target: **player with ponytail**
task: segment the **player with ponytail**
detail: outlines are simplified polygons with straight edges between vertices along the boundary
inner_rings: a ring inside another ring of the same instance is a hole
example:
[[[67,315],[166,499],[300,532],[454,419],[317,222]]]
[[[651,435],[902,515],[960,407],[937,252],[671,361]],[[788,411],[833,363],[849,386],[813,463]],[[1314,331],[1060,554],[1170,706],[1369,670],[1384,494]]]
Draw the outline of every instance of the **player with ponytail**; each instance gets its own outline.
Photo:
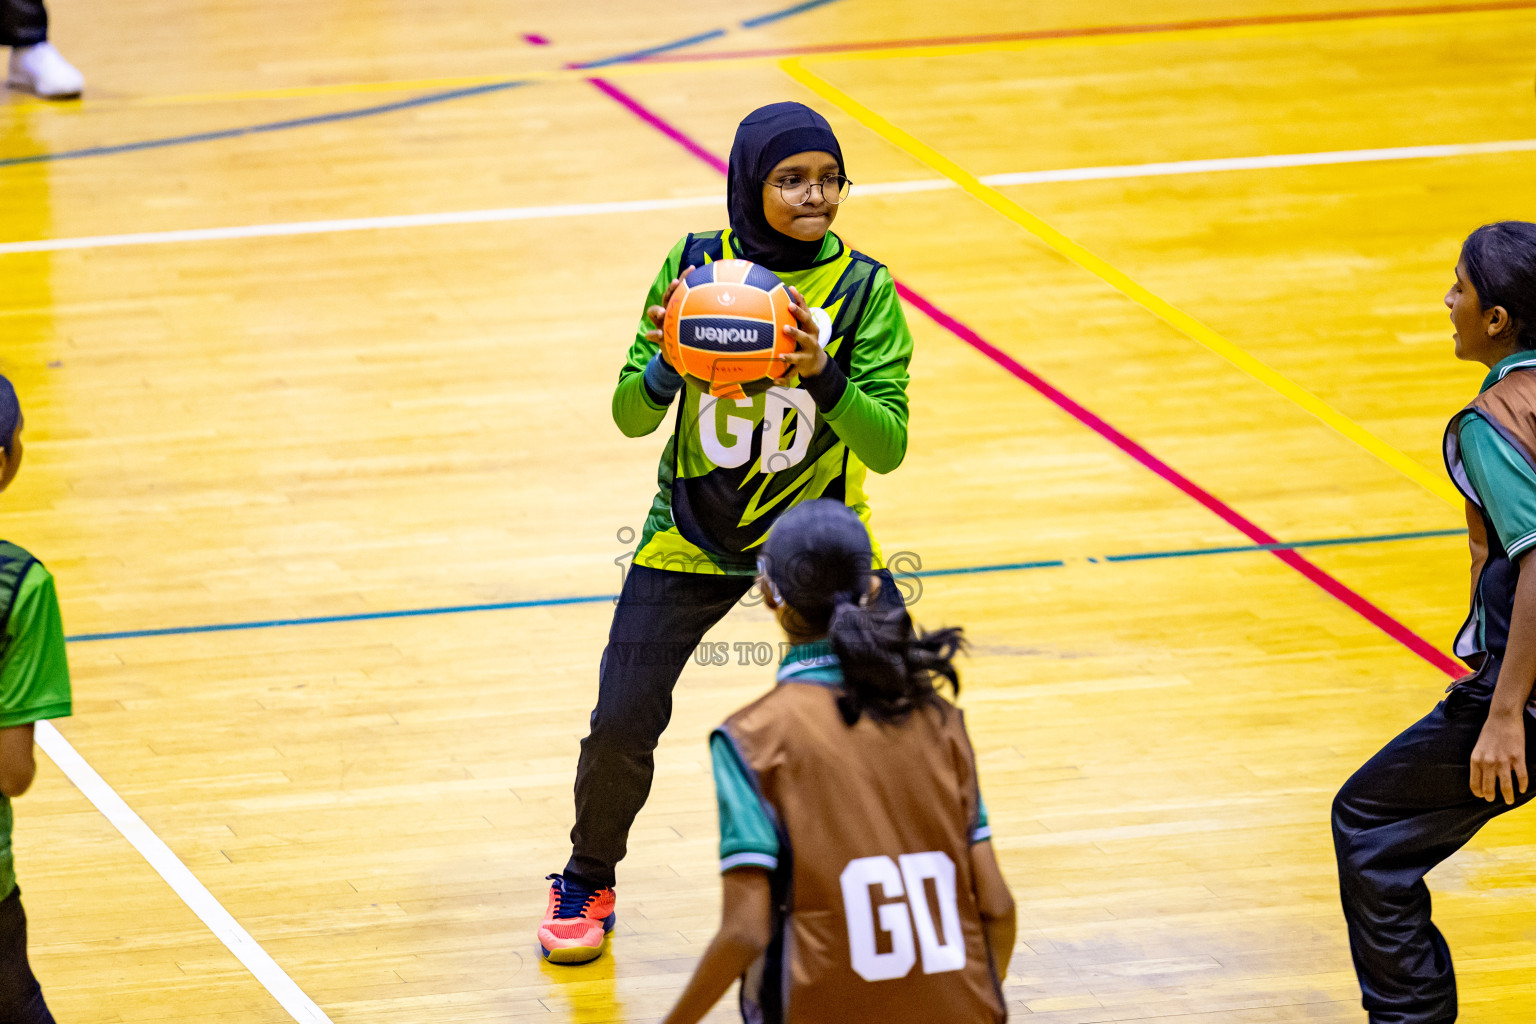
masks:
[[[665,1024],[692,1024],[702,1018],[737,977],[742,977],[741,1006],[745,1021],[854,1024],[861,1022],[998,1022],[1006,1018],[998,982],[1006,972],[1015,934],[1015,907],[996,861],[963,715],[935,688],[942,680],[959,692],[954,657],[963,645],[960,629],[919,632],[905,609],[876,603],[882,580],[873,569],[869,535],[857,515],[839,501],[815,500],[793,507],[774,524],[759,559],[759,583],[788,640],[774,690],[729,718],[710,738],[720,817],[723,923]]]
[[[962,630],[955,628],[919,634],[904,606],[869,606],[869,598],[878,591],[880,580],[866,566],[858,576],[870,589],[842,589],[828,595],[817,590],[831,586],[828,570],[838,566],[812,550],[794,555],[794,563],[774,568],[766,554],[761,561],[767,603],[778,611],[791,637],[824,636],[827,648],[840,664],[845,683],[836,703],[847,724],[854,725],[864,713],[881,721],[899,722],[920,708],[945,706],[934,684],[945,679],[957,696],[960,682],[952,660],[963,646]]]

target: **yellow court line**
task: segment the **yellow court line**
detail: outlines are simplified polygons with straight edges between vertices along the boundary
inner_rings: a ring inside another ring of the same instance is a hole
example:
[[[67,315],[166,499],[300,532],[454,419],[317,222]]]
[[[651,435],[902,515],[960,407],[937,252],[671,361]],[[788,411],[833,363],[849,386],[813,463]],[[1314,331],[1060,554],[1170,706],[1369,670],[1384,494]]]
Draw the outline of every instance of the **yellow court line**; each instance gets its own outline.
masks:
[[[1465,502],[1451,484],[1324,401],[1189,314],[1171,304],[954,162],[805,68],[797,58],[780,62],[785,73],[820,97],[832,103],[890,143],[940,173],[1074,263],[1086,269],[1170,325],[1288,399],[1332,429],[1458,509]]]
[[[700,60],[670,60],[640,61],[588,69],[545,69],[512,74],[481,75],[281,87],[200,93],[58,101],[31,100],[1,105],[0,110],[23,112],[42,110],[84,112],[97,109],[144,108],[464,88],[514,81],[536,82],[581,79],[596,76],[615,78],[697,72],[712,73],[733,68],[782,63],[783,52],[766,54],[749,50],[738,56],[722,54]],[[1228,38],[1256,38],[1331,32],[1370,31],[1407,25],[1429,26],[1479,15],[1536,15],[1533,11],[1514,10],[1391,15],[1356,20],[1225,26],[958,43],[915,43],[910,46],[883,46],[810,54],[806,58],[821,61],[875,61],[901,59],[954,57],[1017,52],[1046,48],[1120,46]]]

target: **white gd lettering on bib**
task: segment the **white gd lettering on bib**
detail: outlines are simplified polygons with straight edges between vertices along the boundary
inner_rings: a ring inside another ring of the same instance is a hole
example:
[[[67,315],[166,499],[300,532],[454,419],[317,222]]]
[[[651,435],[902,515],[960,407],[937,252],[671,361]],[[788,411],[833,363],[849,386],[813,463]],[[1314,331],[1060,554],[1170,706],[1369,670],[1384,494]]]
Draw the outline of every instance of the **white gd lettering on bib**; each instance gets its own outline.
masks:
[[[762,464],[765,472],[778,472],[794,467],[805,458],[815,429],[817,412],[814,401],[805,390],[772,387],[765,393],[762,423]],[[751,418],[731,414],[732,407],[751,410],[756,402],[753,398],[737,399],[732,403],[709,396],[702,396],[699,409],[699,435],[704,452],[715,465],[724,468],[736,468],[746,463],[751,456],[753,425]],[[791,408],[798,414],[793,440],[788,449],[781,449],[784,416]]]
[[[925,975],[961,970],[967,961],[959,915],[954,862],[942,851],[900,855],[899,864],[886,855],[851,860],[840,876],[853,970],[867,981],[876,982],[906,977],[916,963],[919,949]],[[878,911],[878,927],[890,937],[890,951],[877,953],[876,914],[870,890],[879,885],[885,899],[902,901],[882,903]],[[940,917],[935,923],[927,896],[927,882],[934,882]]]

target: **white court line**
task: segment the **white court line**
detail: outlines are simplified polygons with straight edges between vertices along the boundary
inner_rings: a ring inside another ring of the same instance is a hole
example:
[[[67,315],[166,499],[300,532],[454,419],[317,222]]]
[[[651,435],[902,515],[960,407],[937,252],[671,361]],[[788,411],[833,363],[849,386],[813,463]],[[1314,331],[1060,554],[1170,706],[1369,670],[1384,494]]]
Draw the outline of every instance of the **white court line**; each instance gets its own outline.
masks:
[[[454,212],[263,224],[232,227],[97,236],[7,243],[0,243],[0,254],[36,252],[314,234],[384,229],[515,221],[663,210],[716,204],[723,205],[723,196],[712,195],[680,198],[505,208]]]
[[[34,739],[46,754],[118,830],[298,1024],[332,1024],[329,1018],[300,988],[232,916],[149,827],[96,772],[49,721],[37,722]]]
[[[989,175],[980,179],[983,183],[996,187],[1024,184],[1207,173],[1212,172],[1396,161],[1517,152],[1536,152],[1536,140],[1508,140],[1496,142],[1335,151],[1254,157],[1228,158]]]
[[[0,243],[0,255],[372,230],[549,219],[723,205],[723,198],[717,194],[708,196],[486,209],[482,210],[253,225]],[[985,175],[979,180],[993,187],[1251,170],[1428,159],[1517,152],[1536,152],[1536,139],[1463,144],[1399,147],[1088,167]],[[947,179],[922,180],[855,185],[858,195],[895,195],[954,189],[958,186]]]

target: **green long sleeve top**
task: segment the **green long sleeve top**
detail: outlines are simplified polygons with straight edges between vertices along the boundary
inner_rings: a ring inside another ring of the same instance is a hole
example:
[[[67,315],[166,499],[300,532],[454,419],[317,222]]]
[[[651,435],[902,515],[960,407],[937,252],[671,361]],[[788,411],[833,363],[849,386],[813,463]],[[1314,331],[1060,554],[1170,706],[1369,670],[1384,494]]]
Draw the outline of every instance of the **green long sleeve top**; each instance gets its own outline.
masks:
[[[684,383],[658,356],[659,345],[645,338],[652,325],[643,313],[613,396],[614,421],[627,436],[640,437],[656,430],[674,400],[681,404],[658,468],[658,486],[635,558],[636,565],[680,571],[749,575],[755,572],[755,551],[780,513],[803,501],[824,497],[842,500],[868,525],[870,512],[862,484],[868,471],[887,473],[899,467],[907,448],[907,385],[912,343],[892,277],[882,265],[850,249],[834,234],[827,234],[817,261],[805,269],[777,274],[784,283],[797,289],[822,325],[820,341],[829,358],[823,371],[792,388],[775,387],[751,397],[717,399]],[[687,236],[672,248],[648,291],[645,307],[658,306],[669,284],[686,266],[739,257],[729,231]],[[884,565],[878,544],[870,534],[876,567]]]
[[[890,272],[882,266],[876,271],[865,307],[853,334],[854,348],[849,375],[831,362],[821,376],[829,376],[825,387],[818,386],[819,376],[801,382],[816,400],[823,419],[864,464],[881,475],[895,470],[904,459],[907,443],[907,368],[912,352],[912,340]],[[671,396],[659,396],[646,387],[644,370],[660,348],[644,336],[653,326],[643,310],[634,338],[611,403],[615,422],[626,436],[639,437],[652,433],[667,416]],[[659,305],[669,283],[680,275],[684,239],[674,246],[649,289],[644,309]],[[802,275],[790,271],[777,276],[808,294],[795,279]],[[835,235],[828,234],[823,254],[841,244]]]

